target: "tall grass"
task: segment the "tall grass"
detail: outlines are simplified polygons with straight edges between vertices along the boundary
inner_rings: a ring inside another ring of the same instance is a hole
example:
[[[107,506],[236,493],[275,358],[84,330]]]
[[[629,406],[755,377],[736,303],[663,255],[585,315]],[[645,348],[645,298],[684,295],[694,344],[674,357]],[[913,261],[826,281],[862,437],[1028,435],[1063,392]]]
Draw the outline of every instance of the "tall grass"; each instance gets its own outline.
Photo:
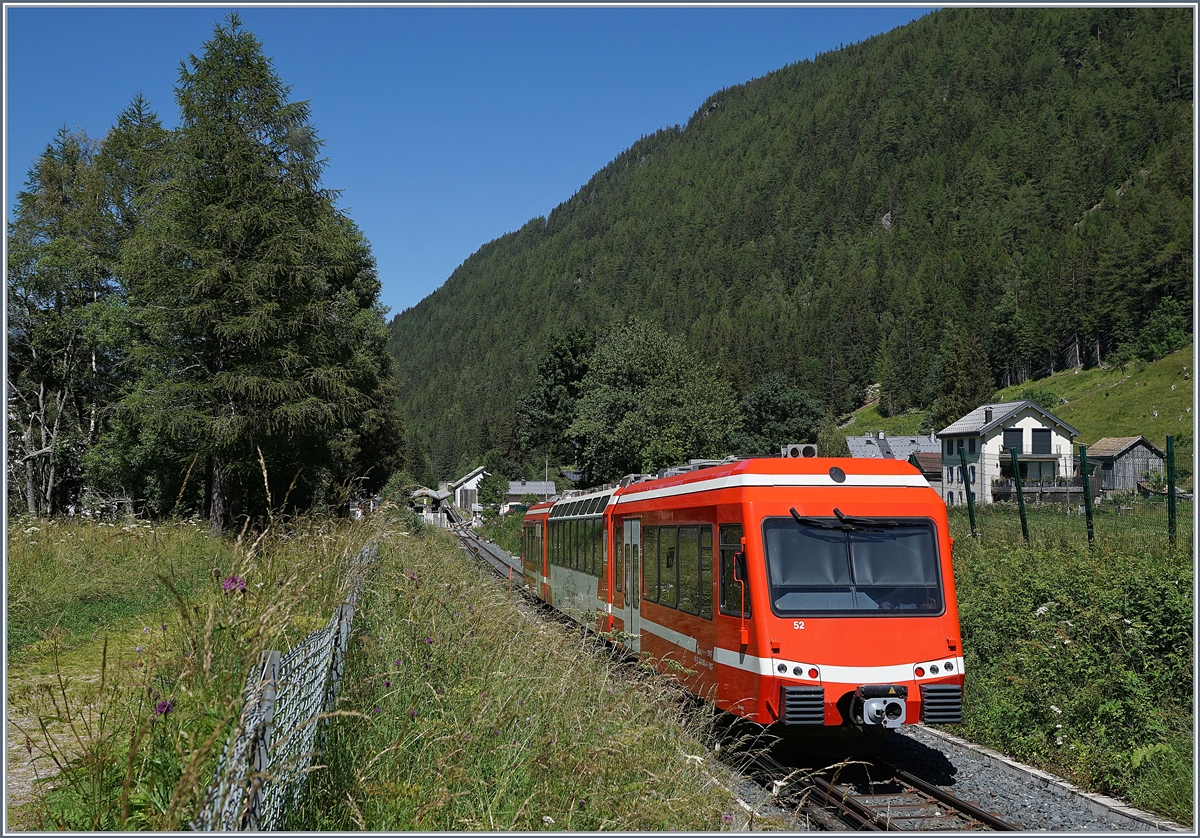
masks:
[[[951,510],[951,529],[955,539],[955,572],[967,675],[964,717],[965,736],[1072,779],[1082,786],[1128,799],[1135,804],[1189,824],[1193,818],[1193,570],[1190,520],[1181,519],[1179,544],[1170,549],[1164,522],[1111,518],[1089,549],[1082,516],[1040,510],[1030,517],[1031,548],[1023,543],[1017,511],[985,506],[980,511],[979,538],[971,538],[965,510]]]
[[[700,735],[710,716],[708,710],[689,711],[669,682],[637,664],[618,663],[574,629],[537,618],[488,572],[466,557],[444,533],[426,529],[386,545],[349,659],[341,706],[358,714],[333,720],[326,771],[311,775],[312,796],[292,827],[327,830],[717,830],[732,820],[733,799],[714,782]]]
[[[10,596],[16,591],[22,608],[15,615],[16,638],[29,638],[8,661],[10,716],[14,707],[27,721],[28,748],[48,790],[23,817],[32,827],[76,830],[129,829],[175,830],[187,826],[213,776],[216,759],[240,710],[245,675],[267,649],[285,650],[327,619],[344,595],[340,588],[346,564],[372,533],[368,527],[312,518],[241,539],[216,540],[190,525],[116,525],[28,521],[17,533],[29,543],[16,543],[12,528],[9,535]],[[96,603],[86,584],[93,569],[104,577],[95,582],[118,599],[118,604]],[[49,678],[35,675],[47,659],[55,665]],[[131,637],[128,623],[150,618],[154,618]],[[69,672],[60,665],[66,655],[75,657]]]

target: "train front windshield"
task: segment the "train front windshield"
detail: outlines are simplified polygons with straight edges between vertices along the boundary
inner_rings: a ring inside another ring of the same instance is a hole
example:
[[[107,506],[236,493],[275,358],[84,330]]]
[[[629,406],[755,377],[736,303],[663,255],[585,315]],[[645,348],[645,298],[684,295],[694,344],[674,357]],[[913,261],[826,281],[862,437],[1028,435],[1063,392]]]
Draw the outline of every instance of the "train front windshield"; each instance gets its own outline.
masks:
[[[763,525],[772,610],[779,616],[827,614],[864,616],[937,615],[944,610],[934,528],[931,521],[887,521],[873,527],[870,522],[844,525],[838,521],[802,523],[792,518],[768,518]]]

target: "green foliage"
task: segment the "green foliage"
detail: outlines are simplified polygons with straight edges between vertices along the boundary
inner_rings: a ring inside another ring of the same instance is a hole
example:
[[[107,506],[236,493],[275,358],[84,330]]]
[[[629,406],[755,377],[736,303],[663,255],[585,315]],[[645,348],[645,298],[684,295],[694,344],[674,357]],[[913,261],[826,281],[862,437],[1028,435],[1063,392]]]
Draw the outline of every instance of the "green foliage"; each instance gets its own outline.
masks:
[[[1190,342],[1186,313],[1178,300],[1171,298],[1165,298],[1151,315],[1139,334],[1136,351],[1138,357],[1147,362],[1157,360],[1181,348]]]
[[[1047,411],[1053,413],[1058,410],[1059,404],[1059,396],[1054,391],[1041,387],[1036,386],[1023,388],[1017,395],[1018,399],[1031,401],[1038,406]]]
[[[968,538],[965,514],[952,513],[957,587],[968,678],[965,714],[965,736],[1069,778],[1085,787],[1120,796],[1138,788],[1134,803],[1188,823],[1192,816],[1190,795],[1179,796],[1175,778],[1191,778],[1193,691],[1193,573],[1190,548],[1168,549],[1161,511],[1155,536],[1138,532],[1147,522],[1127,515],[1099,521],[1095,549],[1088,549],[1082,518],[1052,511],[1030,516],[1033,549],[1024,547],[1015,510],[979,509],[981,539]],[[1190,521],[1185,517],[1179,529],[1190,533]]]
[[[401,396],[417,448],[453,463],[502,444],[517,400],[533,388],[536,362],[550,335],[581,328],[597,336],[631,312],[681,338],[698,361],[711,364],[744,397],[766,373],[781,373],[836,417],[861,406],[867,385],[880,383],[880,413],[900,417],[961,389],[961,368],[942,386],[951,353],[942,340],[948,329],[972,335],[969,376],[1009,387],[1067,368],[1096,366],[1137,338],[1164,299],[1189,309],[1192,296],[1192,35],[1187,10],[1107,7],[1070,9],[956,8],[935,12],[901,28],[712,94],[687,122],[639,139],[548,215],[481,247],[430,297],[391,321],[390,348],[400,361]],[[481,403],[490,406],[487,426],[478,416]],[[469,359],[454,348],[472,346]]]
[[[565,335],[551,335],[543,354],[537,362],[537,373],[530,391],[518,401],[517,410],[521,449],[534,459],[538,453],[553,457],[560,462],[571,462],[575,457],[565,433],[575,419],[576,403],[580,396],[580,388],[588,367],[588,359],[596,343],[586,331],[575,329]]]
[[[616,327],[599,341],[582,382],[574,420],[567,434],[578,446],[584,485],[594,485],[636,472],[650,472],[697,457],[726,457],[740,422],[731,388],[720,379],[712,368],[697,363],[682,340],[640,320],[630,320]]]
[[[947,334],[943,373],[940,393],[931,410],[931,418],[934,428],[939,431],[989,400],[996,389],[982,347],[977,338],[960,329]]]
[[[824,412],[820,404],[805,392],[791,385],[781,373],[767,374],[741,401],[740,407],[744,422],[742,431],[734,436],[733,446],[738,454],[752,456],[772,456],[778,454],[782,446],[790,443],[815,441],[819,426],[824,418]]]

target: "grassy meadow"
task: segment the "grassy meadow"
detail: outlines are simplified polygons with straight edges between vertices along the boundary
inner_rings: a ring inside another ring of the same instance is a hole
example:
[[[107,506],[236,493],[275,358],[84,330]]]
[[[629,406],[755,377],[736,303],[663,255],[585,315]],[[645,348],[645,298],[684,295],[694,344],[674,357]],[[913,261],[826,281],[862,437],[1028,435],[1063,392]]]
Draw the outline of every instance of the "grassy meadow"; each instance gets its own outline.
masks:
[[[637,664],[619,663],[576,629],[535,617],[533,605],[519,603],[491,571],[470,561],[445,533],[426,528],[397,539],[385,550],[364,606],[339,702],[354,715],[333,720],[327,770],[312,776],[311,794],[295,825],[318,830],[427,831],[490,830],[716,830],[729,827],[738,808],[716,778],[702,734],[712,711],[688,707],[670,681]]]
[[[314,628],[324,625],[341,599],[342,569],[371,531],[333,520],[303,520],[256,535],[215,540],[202,523],[101,522],[12,520],[7,535],[8,596],[9,826],[15,829],[121,830],[178,830],[189,824],[240,707],[244,676],[265,649],[287,649]]]
[[[243,679],[265,649],[285,650],[325,623],[346,594],[340,585],[348,562],[369,539],[380,545],[379,557],[356,614],[346,673],[323,767],[310,775],[307,805],[292,814],[291,828],[307,830],[558,829],[728,829],[742,819],[701,737],[710,712],[689,706],[667,680],[638,665],[618,664],[572,629],[535,618],[500,583],[464,556],[450,535],[385,511],[359,523],[305,518],[252,537],[213,539],[199,523],[14,521],[8,532],[9,599],[8,691],[10,732],[9,826],[21,830],[179,830],[191,822],[240,707]]]

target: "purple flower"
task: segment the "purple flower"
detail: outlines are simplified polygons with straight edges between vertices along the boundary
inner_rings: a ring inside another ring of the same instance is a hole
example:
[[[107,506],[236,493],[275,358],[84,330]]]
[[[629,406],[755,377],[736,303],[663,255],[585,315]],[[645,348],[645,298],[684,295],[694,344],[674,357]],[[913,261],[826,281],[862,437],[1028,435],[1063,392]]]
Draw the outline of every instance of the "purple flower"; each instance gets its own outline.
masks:
[[[733,814],[724,814],[721,819],[726,823],[732,823],[733,819]]]
[[[381,712],[381,708],[377,706],[376,705],[373,712],[377,714]]]
[[[247,588],[245,580],[235,575],[230,575],[223,580],[222,585],[222,589],[227,594],[234,591],[243,591]]]
[[[143,649],[141,645],[137,645],[135,650],[138,654],[142,653]]]
[[[144,635],[146,633],[149,633],[150,630],[148,626],[144,626],[143,631]]]
[[[386,688],[390,688],[391,686],[391,681],[389,680],[384,680],[383,683],[383,687]]]
[[[394,661],[394,665],[398,667],[402,665],[402,661],[399,657]]]
[[[417,710],[415,707],[411,709],[410,708],[409,715],[410,718],[414,718],[417,714]]]
[[[173,701],[169,700],[162,700],[157,702],[154,709],[155,715],[164,716],[173,710]]]
[[[428,644],[432,644],[434,641],[432,637],[427,637],[425,642]]]

